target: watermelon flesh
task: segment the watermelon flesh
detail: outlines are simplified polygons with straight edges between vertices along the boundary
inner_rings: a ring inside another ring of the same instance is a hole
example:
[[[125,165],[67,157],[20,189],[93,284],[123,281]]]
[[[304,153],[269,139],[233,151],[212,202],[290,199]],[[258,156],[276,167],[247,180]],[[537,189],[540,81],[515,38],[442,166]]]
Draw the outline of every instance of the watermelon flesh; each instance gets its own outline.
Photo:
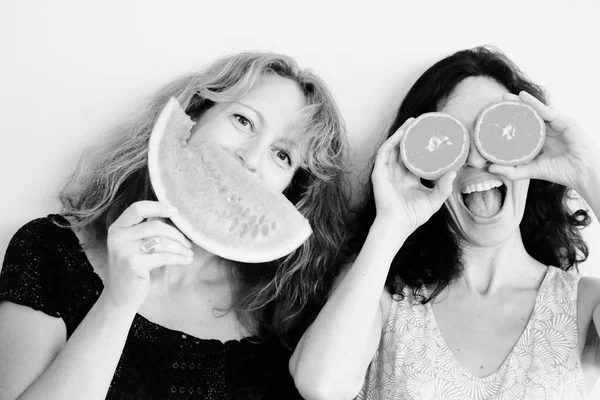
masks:
[[[209,141],[187,145],[194,122],[183,111],[176,99],[172,98],[162,111],[153,129],[150,139],[148,153],[148,165],[152,186],[159,201],[175,206],[179,212],[172,220],[176,227],[197,245],[219,256],[230,260],[251,263],[272,261],[290,254],[306,241],[312,233],[310,224],[285,196],[266,187],[259,178],[244,167],[231,155],[219,146]]]

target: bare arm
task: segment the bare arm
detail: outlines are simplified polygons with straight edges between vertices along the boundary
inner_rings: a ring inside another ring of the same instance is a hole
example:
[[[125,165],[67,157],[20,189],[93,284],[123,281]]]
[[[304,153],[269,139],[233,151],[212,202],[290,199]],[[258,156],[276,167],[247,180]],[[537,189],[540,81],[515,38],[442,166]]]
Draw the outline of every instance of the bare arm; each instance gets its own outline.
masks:
[[[121,310],[107,306],[105,299],[101,296],[69,340],[65,343],[65,324],[60,320],[29,308],[6,302],[0,304],[0,325],[3,331],[0,340],[0,363],[2,370],[0,377],[0,391],[3,399],[104,399],[122,351],[135,311]]]
[[[1,302],[0,307],[0,327],[2,327],[2,334],[0,334],[0,399],[14,399],[24,392],[28,385],[47,368],[64,346],[66,338],[66,330],[63,322],[58,318],[52,317],[27,307],[8,302]]]
[[[174,228],[159,221],[143,222],[145,218],[169,217],[174,212],[165,205],[157,202],[138,202],[128,208],[109,229],[107,243],[109,259],[107,265],[102,294],[70,338],[66,341],[65,326],[61,320],[29,308],[6,302],[0,303],[0,363],[2,372],[8,371],[0,377],[0,399],[105,399],[111,381],[123,350],[134,316],[148,294],[151,270],[166,265],[184,265],[190,262],[188,242],[182,234]],[[139,249],[143,237],[161,237],[155,253],[147,254]]]
[[[290,361],[290,370],[299,391],[307,400],[320,400],[351,399],[358,394],[364,381],[366,371],[380,340],[381,329],[391,304],[389,294],[383,289],[392,260],[408,236],[439,209],[451,191],[455,173],[449,173],[442,177],[434,189],[428,189],[422,186],[418,178],[407,170],[399,160],[398,145],[405,126],[413,121],[409,120],[382,145],[378,153],[372,175],[372,179],[377,215],[359,255],[352,266],[343,277],[313,324],[305,333]]]
[[[362,387],[366,371],[379,343],[382,325],[389,308],[389,295],[383,289],[391,262],[398,249],[398,232],[393,225],[374,223],[361,252],[331,295],[328,301],[312,325],[303,336],[290,361],[290,371],[302,396],[306,399],[350,399],[356,396]]]

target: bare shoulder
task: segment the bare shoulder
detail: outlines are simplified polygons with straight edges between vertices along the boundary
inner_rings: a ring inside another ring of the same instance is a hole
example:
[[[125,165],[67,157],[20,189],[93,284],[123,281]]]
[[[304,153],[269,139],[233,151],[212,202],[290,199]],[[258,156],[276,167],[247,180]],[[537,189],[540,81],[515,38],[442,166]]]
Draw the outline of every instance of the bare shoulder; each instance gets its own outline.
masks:
[[[595,313],[600,317],[600,311],[597,311],[600,300],[600,279],[595,277],[585,276],[580,279],[578,286],[578,297],[577,301],[579,318],[585,321],[589,321]]]
[[[589,276],[585,276],[580,279],[578,286],[578,303],[581,305],[586,305],[590,307],[594,307],[600,303],[600,278],[593,277]]]

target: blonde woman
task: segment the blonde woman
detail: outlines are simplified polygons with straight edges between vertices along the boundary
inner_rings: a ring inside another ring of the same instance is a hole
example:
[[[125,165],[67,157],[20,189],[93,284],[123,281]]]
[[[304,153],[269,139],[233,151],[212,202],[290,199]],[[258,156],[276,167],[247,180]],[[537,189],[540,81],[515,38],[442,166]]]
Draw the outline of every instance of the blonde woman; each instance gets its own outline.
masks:
[[[300,69],[293,59],[282,55],[250,52],[228,56],[213,63],[202,72],[181,78],[160,90],[143,112],[115,132],[109,141],[84,158],[61,193],[63,212],[26,223],[14,236],[8,248],[0,277],[0,398],[9,399],[197,398],[201,399],[292,398],[297,395],[287,369],[291,347],[302,332],[307,312],[319,303],[333,275],[330,270],[344,236],[345,193],[348,146],[338,109],[324,83],[309,71]],[[190,140],[207,140],[218,144],[273,190],[283,192],[310,222],[315,234],[290,256],[266,264],[244,265],[223,259],[193,244],[168,221],[176,211],[155,200],[146,165],[148,136],[159,113],[170,97],[176,97],[195,123]],[[153,253],[143,252],[143,238],[160,237]]]

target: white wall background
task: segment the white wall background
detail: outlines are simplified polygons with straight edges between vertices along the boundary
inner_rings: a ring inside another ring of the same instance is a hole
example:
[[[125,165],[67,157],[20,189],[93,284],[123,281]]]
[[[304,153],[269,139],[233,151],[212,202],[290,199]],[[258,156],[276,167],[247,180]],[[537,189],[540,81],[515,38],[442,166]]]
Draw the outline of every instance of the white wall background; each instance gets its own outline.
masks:
[[[579,120],[589,133],[600,139],[597,122],[600,87],[600,8],[598,0],[416,1],[329,2],[325,0],[280,1],[120,0],[90,1],[80,0],[4,0],[0,2],[0,188],[0,257],[4,254],[9,239],[19,227],[30,219],[60,211],[56,195],[73,168],[82,150],[128,114],[158,87],[188,70],[198,69],[225,52],[250,49],[279,51],[295,57],[304,66],[312,68],[327,81],[339,103],[356,150],[355,173],[362,169],[407,89],[426,67],[449,53],[482,44],[497,45],[531,77],[549,91],[554,106]],[[585,235],[590,240],[591,256],[583,271],[600,275],[599,255],[600,234],[596,223]]]

